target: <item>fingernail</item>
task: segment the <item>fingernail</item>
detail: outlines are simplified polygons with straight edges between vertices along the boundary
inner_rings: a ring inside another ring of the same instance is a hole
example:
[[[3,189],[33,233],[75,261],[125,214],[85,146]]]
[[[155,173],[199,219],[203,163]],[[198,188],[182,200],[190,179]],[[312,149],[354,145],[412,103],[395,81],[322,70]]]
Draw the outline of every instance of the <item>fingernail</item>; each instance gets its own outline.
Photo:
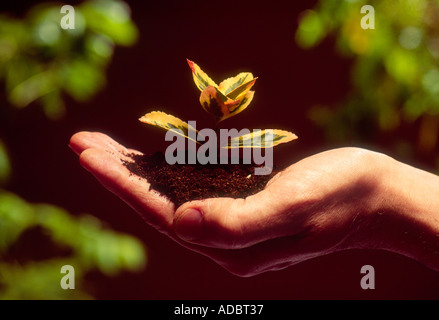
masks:
[[[175,230],[178,236],[184,240],[188,241],[192,241],[200,238],[202,232],[203,218],[201,213],[199,210],[190,208],[185,210],[178,218],[175,224]]]

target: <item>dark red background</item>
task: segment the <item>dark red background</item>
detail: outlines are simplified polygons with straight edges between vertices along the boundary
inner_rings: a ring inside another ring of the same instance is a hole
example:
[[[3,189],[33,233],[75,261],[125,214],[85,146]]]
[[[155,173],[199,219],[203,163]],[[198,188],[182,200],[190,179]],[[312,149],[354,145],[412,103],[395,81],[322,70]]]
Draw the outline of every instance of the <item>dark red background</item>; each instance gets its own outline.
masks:
[[[349,90],[350,61],[334,54],[334,42],[329,39],[315,49],[306,51],[296,47],[294,36],[300,11],[314,7],[314,1],[128,1],[132,9],[133,18],[140,31],[140,38],[136,47],[116,49],[114,59],[108,71],[108,86],[90,102],[82,104],[67,99],[68,112],[66,118],[57,122],[47,121],[37,104],[21,111],[11,111],[10,122],[2,121],[3,131],[9,145],[15,174],[8,188],[32,202],[48,202],[65,208],[74,214],[85,212],[94,214],[115,229],[135,235],[147,246],[149,259],[146,270],[139,274],[124,274],[116,278],[88,277],[97,298],[170,299],[362,299],[439,298],[439,275],[406,258],[385,252],[355,251],[335,254],[308,261],[284,270],[247,278],[233,276],[207,258],[186,250],[148,226],[126,205],[107,191],[79,165],[77,158],[67,146],[71,135],[80,130],[103,131],[127,146],[147,152],[164,148],[164,133],[141,124],[136,119],[148,111],[162,110],[187,120],[196,120],[199,128],[213,125],[198,103],[199,92],[194,85],[185,58],[193,60],[217,81],[242,71],[250,71],[259,78],[254,88],[256,92],[251,108],[225,123],[228,127],[247,128],[278,128],[294,131],[301,139],[276,149],[275,160],[285,164],[333,146],[326,144],[322,133],[307,117],[306,112],[313,104],[332,104],[343,98]],[[373,265],[376,275],[376,290],[362,290],[360,268],[366,264]],[[24,1],[19,8],[13,3],[2,4],[5,9],[21,13],[34,1]],[[386,151],[382,145],[372,147]]]

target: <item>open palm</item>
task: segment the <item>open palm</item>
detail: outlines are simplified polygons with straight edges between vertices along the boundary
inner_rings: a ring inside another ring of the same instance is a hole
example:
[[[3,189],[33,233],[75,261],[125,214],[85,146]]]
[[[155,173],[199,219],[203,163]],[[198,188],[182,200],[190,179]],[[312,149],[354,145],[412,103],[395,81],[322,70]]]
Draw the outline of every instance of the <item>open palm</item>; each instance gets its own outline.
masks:
[[[363,149],[347,148],[332,150],[312,156],[292,165],[277,175],[269,182],[264,190],[245,199],[215,198],[189,202],[178,208],[164,196],[149,188],[149,182],[131,174],[121,160],[131,160],[127,155],[136,151],[124,147],[105,134],[94,132],[79,132],[70,139],[70,147],[80,158],[81,165],[95,176],[103,186],[125,201],[129,205],[150,225],[187,248],[209,257],[233,273],[242,276],[250,276],[270,270],[281,269],[302,261],[349,247],[355,225],[362,222],[362,217],[380,204],[371,202],[377,189],[369,170],[377,154]]]

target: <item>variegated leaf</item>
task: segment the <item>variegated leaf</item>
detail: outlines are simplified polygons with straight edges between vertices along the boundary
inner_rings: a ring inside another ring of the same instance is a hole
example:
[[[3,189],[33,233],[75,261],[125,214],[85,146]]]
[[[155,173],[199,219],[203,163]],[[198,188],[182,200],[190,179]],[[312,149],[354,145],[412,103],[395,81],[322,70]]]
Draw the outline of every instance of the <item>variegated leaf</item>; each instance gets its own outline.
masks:
[[[201,93],[200,98],[200,102],[204,110],[216,117],[218,121],[228,116],[231,110],[233,110],[237,108],[242,101],[236,100],[232,100],[226,97],[225,96],[226,101],[223,101],[223,97],[222,97],[220,92],[215,87],[209,86]]]
[[[226,95],[227,97],[233,100],[242,100],[242,99],[245,95],[253,86],[257,79],[258,78],[254,78],[254,79],[247,82],[237,87]]]
[[[222,116],[218,121],[222,121],[235,115],[241,112],[248,107],[252,100],[254,96],[254,91],[248,91],[242,99],[243,100],[235,100],[233,105],[232,103],[226,104],[228,106],[229,112],[229,113]]]
[[[220,147],[229,149],[234,148],[270,148],[279,145],[279,144],[289,142],[298,138],[295,134],[287,131],[275,129],[265,129],[251,132],[251,133],[240,136],[235,137],[230,140],[227,145]]]
[[[214,87],[217,92],[218,97],[224,102],[227,103],[229,103],[233,100],[229,98],[221,92],[218,88],[219,87]]]
[[[142,116],[139,120],[144,123],[156,126],[166,130],[172,131],[189,139],[198,143],[199,143],[196,139],[197,135],[199,135],[198,131],[187,123],[174,116],[158,111],[153,111]],[[194,139],[190,137],[196,138]]]
[[[229,111],[221,97],[220,99],[219,93],[216,88],[212,86],[208,86],[207,88],[203,90],[200,96],[200,102],[204,110],[218,118],[220,118],[229,113]]]
[[[205,90],[208,86],[212,86],[218,88],[218,85],[195,63],[192,61],[187,59],[187,61],[192,71],[193,79],[196,85],[199,89],[201,91]]]
[[[246,83],[250,82],[254,79],[252,73],[246,72],[242,72],[237,75],[237,76],[226,79],[220,83],[218,87],[220,91],[224,93],[227,96],[233,91],[242,85]]]

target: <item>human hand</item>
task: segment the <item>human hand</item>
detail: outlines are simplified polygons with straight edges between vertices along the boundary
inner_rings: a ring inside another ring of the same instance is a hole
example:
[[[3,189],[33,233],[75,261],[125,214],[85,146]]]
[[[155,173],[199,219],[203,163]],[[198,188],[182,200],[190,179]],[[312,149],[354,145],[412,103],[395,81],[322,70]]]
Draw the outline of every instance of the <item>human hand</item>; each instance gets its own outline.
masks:
[[[388,166],[393,160],[381,154],[358,148],[345,148],[332,150],[315,155],[294,164],[271,179],[264,190],[245,199],[215,198],[189,202],[178,208],[171,202],[150,188],[147,181],[131,174],[120,160],[127,159],[127,154],[136,151],[127,149],[102,133],[79,132],[71,138],[70,146],[80,157],[81,164],[97,178],[104,186],[133,207],[147,223],[189,249],[207,256],[231,272],[241,276],[249,276],[272,270],[282,269],[305,260],[344,249],[359,247],[371,247],[399,251],[399,246],[392,241],[383,242],[390,237],[387,229],[394,223],[394,202],[383,196],[383,192],[388,190]],[[396,220],[402,227],[407,225],[405,218]]]

